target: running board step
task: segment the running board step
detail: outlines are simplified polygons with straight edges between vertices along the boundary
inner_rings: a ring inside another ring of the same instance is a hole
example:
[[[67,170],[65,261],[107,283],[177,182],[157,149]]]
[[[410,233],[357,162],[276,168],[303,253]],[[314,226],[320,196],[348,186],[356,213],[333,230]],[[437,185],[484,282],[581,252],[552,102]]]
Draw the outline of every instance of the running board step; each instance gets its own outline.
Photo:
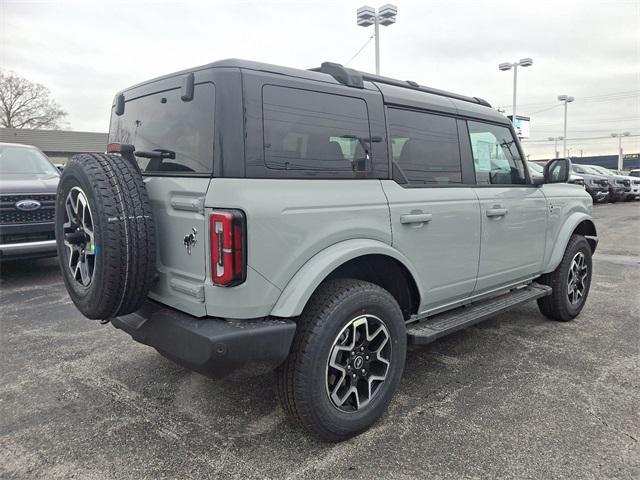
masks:
[[[505,294],[439,314],[407,326],[408,344],[428,344],[444,336],[480,322],[519,305],[551,294],[552,290],[549,286],[534,283],[523,288],[513,290]]]

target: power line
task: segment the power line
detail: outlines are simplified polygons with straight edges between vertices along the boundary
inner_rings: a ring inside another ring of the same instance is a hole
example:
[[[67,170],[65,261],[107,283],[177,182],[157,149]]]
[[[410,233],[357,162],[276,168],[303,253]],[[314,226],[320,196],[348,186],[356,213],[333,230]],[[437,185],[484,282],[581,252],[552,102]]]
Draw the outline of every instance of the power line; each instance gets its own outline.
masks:
[[[613,138],[609,136],[600,136],[598,137],[583,137],[567,138],[566,141],[569,142],[592,140],[610,140]],[[527,139],[523,139],[523,143],[552,143],[554,140],[544,139],[535,139],[531,140]],[[623,137],[625,138],[640,137],[640,134],[634,134]]]
[[[367,41],[365,43],[345,64],[345,66],[349,65],[349,63],[355,59],[366,47],[374,37],[376,35],[371,35]]]

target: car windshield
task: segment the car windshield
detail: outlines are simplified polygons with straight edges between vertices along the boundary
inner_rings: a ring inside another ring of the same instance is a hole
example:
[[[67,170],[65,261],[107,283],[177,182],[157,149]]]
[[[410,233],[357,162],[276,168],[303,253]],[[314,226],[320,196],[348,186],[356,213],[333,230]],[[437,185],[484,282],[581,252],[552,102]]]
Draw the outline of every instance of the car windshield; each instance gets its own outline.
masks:
[[[636,171],[633,171],[629,172],[629,176],[636,177],[640,177],[640,170]]]
[[[603,167],[597,166],[592,166],[590,167],[598,173],[602,175],[610,176],[615,175],[615,173]]]
[[[593,166],[581,165],[581,168],[587,172],[588,173],[594,175],[602,175],[602,172],[599,171],[594,167]]]
[[[50,177],[58,175],[58,171],[45,155],[38,150],[33,148],[12,146],[0,145],[0,176],[21,175],[32,175],[38,177]]]
[[[528,162],[528,165],[530,169],[538,173],[542,174],[544,169],[543,168],[542,166],[536,163],[532,162]]]

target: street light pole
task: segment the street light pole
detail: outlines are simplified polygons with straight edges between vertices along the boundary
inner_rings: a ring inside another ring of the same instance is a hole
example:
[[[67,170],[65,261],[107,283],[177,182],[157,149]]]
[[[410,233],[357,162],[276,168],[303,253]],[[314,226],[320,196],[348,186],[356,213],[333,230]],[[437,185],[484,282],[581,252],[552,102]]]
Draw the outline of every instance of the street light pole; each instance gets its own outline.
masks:
[[[575,100],[574,96],[563,95],[559,95],[557,100],[564,102],[564,126],[563,153],[564,157],[568,157],[567,146],[567,105]]]
[[[630,132],[626,131],[628,132],[611,133],[612,138],[618,138],[619,142],[618,155],[618,165],[617,169],[622,170],[624,166],[623,163],[624,158],[623,154],[622,141],[623,136],[629,136]]]
[[[554,152],[555,158],[558,158],[559,156],[557,145],[558,140],[562,140],[565,138],[562,136],[558,136],[560,137],[549,137],[548,140],[550,141],[554,141]]]
[[[517,67],[520,66],[524,67],[531,66],[533,62],[531,58],[525,58],[518,61],[519,62],[510,63],[508,62],[499,64],[499,70],[503,71],[507,71],[513,68],[514,73],[513,78],[513,93],[512,122],[515,128],[516,124],[517,83]]]
[[[378,15],[375,18],[374,30],[375,40],[375,67],[376,75],[380,75],[380,56],[379,33],[379,24]]]
[[[363,27],[374,26],[375,48],[375,63],[376,75],[380,75],[380,57],[379,34],[379,26],[389,26],[396,22],[397,10],[396,6],[389,4],[385,4],[376,11],[376,9],[369,6],[364,6],[357,9],[357,24]]]

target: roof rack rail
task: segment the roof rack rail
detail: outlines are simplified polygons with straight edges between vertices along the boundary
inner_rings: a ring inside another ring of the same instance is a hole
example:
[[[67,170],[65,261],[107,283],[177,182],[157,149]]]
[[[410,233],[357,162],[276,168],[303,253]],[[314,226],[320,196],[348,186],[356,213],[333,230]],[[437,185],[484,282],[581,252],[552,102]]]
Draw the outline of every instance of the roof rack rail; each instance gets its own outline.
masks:
[[[447,97],[491,107],[487,101],[478,97],[470,97],[420,85],[414,81],[403,81],[377,75],[362,72],[352,69],[346,68],[340,64],[329,62],[323,62],[320,67],[311,69],[313,71],[329,74],[340,83],[347,86],[358,88],[364,88],[364,81],[368,81],[401,87]]]

